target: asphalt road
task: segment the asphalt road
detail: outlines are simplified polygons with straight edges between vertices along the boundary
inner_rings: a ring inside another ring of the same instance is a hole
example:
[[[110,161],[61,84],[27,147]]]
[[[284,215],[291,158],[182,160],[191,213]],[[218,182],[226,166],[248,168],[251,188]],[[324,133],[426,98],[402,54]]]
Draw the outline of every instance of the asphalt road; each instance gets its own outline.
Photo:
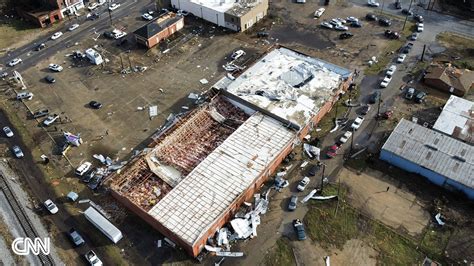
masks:
[[[59,50],[64,49],[95,33],[101,33],[106,29],[111,29],[108,11],[106,4],[94,10],[100,14],[99,18],[95,20],[88,20],[85,15],[69,20],[64,20],[62,26],[57,30],[63,32],[62,36],[55,40],[51,40],[51,36],[43,36],[28,44],[12,51],[0,58],[0,63],[5,65],[7,71],[22,71],[53,55]],[[133,12],[137,12],[137,15],[142,12],[149,9],[154,9],[155,5],[153,0],[122,0],[114,2],[122,4],[119,8],[111,12],[112,16],[112,22],[116,21],[122,17],[129,15]],[[13,67],[8,67],[6,64],[15,58],[20,58],[23,62]],[[67,28],[76,23],[80,25],[77,29],[71,32]],[[43,42],[47,47],[39,51],[35,51],[35,48]],[[130,33],[136,29],[129,29]],[[87,8],[83,13],[87,13]]]

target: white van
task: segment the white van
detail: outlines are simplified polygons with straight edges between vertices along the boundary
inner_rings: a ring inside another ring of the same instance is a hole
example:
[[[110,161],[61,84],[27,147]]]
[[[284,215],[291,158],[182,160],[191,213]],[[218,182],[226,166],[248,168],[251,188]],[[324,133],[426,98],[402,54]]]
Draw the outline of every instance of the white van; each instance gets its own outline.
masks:
[[[21,92],[17,94],[16,99],[19,100],[25,99],[30,100],[33,98],[34,94],[30,92]]]

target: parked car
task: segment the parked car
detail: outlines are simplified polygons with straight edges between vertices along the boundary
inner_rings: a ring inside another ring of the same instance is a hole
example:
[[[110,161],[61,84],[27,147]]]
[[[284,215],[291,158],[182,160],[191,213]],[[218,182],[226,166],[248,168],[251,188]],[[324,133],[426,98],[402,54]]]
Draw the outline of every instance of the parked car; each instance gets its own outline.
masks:
[[[45,126],[48,126],[54,123],[59,117],[59,115],[55,114],[49,116],[43,121],[43,125]]]
[[[83,175],[82,180],[82,182],[87,183],[89,183],[95,175],[97,171],[96,169],[90,169]]]
[[[95,9],[99,6],[98,3],[94,2],[92,2],[88,5],[88,9],[91,11]]]
[[[351,16],[350,16],[346,18],[346,21],[351,22],[358,22],[359,21],[358,18]]]
[[[16,145],[12,147],[12,150],[15,156],[15,157],[19,159],[24,157],[24,154],[19,146]]]
[[[418,23],[417,26],[417,32],[423,32],[424,31],[424,27],[423,23]]]
[[[90,101],[89,104],[90,107],[94,109],[98,109],[102,108],[102,103],[95,101]]]
[[[370,7],[379,7],[380,5],[379,3],[372,0],[368,0],[367,6],[368,5]]]
[[[323,14],[325,12],[325,8],[319,8],[319,9],[315,11],[314,16],[316,18],[320,18]]]
[[[322,22],[320,25],[323,27],[331,29],[333,29],[334,26],[328,22]]]
[[[390,75],[386,75],[380,84],[381,89],[382,88],[386,88],[391,81],[392,80],[392,76]]]
[[[347,31],[348,29],[348,27],[343,25],[339,25],[341,24],[334,26],[334,29],[340,31]]]
[[[364,120],[364,117],[358,116],[351,125],[351,128],[355,130],[357,130],[361,125]]]
[[[319,171],[320,167],[319,165],[312,165],[309,169],[307,175],[310,176],[315,176],[315,174]]]
[[[21,99],[31,100],[33,98],[34,94],[30,92],[21,92],[17,94],[16,97],[17,100],[23,100]]]
[[[47,46],[43,43],[40,44],[35,47],[36,52],[37,51],[39,51],[45,48]]]
[[[326,153],[327,158],[333,158],[337,155],[337,151],[339,148],[339,146],[335,144],[331,146]]]
[[[403,63],[406,57],[406,54],[400,54],[397,59],[397,63]]]
[[[143,13],[141,17],[145,20],[149,21],[153,19],[153,16],[147,13]]]
[[[76,247],[80,246],[84,244],[85,244],[85,242],[81,235],[73,228],[72,227],[69,231],[68,235],[71,240]]]
[[[97,171],[94,176],[88,184],[87,186],[91,189],[94,190],[98,188],[104,176],[100,173]]]
[[[386,18],[380,18],[378,21],[380,25],[388,27],[389,25],[390,27],[392,23],[391,20],[390,20]]]
[[[363,115],[367,115],[371,108],[371,106],[369,105],[365,105],[361,107],[360,110],[360,114]]]
[[[310,178],[309,177],[305,177],[301,180],[300,181],[297,186],[297,190],[300,191],[304,191],[304,190],[309,183],[310,182]]]
[[[68,29],[69,31],[73,31],[79,27],[80,25],[76,23],[76,24],[71,25]]]
[[[369,13],[366,15],[366,19],[370,21],[377,21],[378,19],[378,18],[375,14]]]
[[[295,229],[297,236],[298,240],[300,240],[301,241],[306,239],[306,236],[304,226],[302,222],[298,219],[294,219],[296,220],[293,220],[293,226]]]
[[[393,111],[389,110],[390,111],[387,111],[382,114],[381,115],[382,118],[385,119],[390,119],[393,114]]]
[[[92,20],[98,19],[100,16],[101,15],[97,12],[93,12],[95,13],[88,13],[86,16],[87,19]]]
[[[89,264],[89,265],[94,266],[102,266],[103,264],[102,262],[95,253],[91,250],[84,255]]]
[[[353,27],[358,28],[362,27],[362,23],[358,21],[354,21],[356,22],[351,22],[350,26]]]
[[[111,11],[113,11],[120,7],[122,5],[119,3],[114,3],[110,4],[110,5],[108,9]]]
[[[424,102],[425,99],[427,95],[425,92],[420,91],[420,92],[417,93],[415,97],[415,101],[416,103],[420,103]]]
[[[9,128],[11,127],[6,126],[2,128],[4,129],[3,130],[5,134],[8,138],[13,137],[14,135],[13,131]]]
[[[231,59],[234,60],[236,60],[241,57],[245,55],[246,53],[242,50],[238,50],[232,53],[234,54],[231,55]]]
[[[408,54],[411,50],[413,46],[413,43],[408,43],[407,45],[402,48],[401,52],[405,54]]]
[[[386,75],[390,75],[390,76],[394,74],[397,68],[396,65],[391,65],[386,71]]]
[[[46,77],[45,75],[45,80],[49,83],[55,83],[56,82],[55,78],[49,75],[47,75]]]
[[[83,163],[77,168],[76,167],[75,174],[78,176],[82,176],[91,168],[92,164],[89,162],[87,161]]]
[[[267,38],[269,35],[269,33],[264,31],[259,31],[261,32],[257,32],[257,37],[262,38]]]
[[[61,32],[58,32],[54,33],[51,37],[52,40],[55,40],[62,36],[64,34]]]
[[[113,38],[117,40],[121,38],[122,38],[127,35],[127,33],[118,29],[114,29],[112,32],[112,34]]]
[[[335,20],[339,22],[341,24],[346,24],[347,22],[345,19],[341,18],[337,17],[339,18],[335,18]]]
[[[49,64],[48,68],[53,71],[57,72],[61,72],[63,69],[63,67],[57,64]]]
[[[348,39],[354,36],[352,33],[346,32],[348,33],[343,33],[339,35],[339,39]]]
[[[416,22],[422,23],[424,22],[424,18],[420,15],[414,15],[413,17]]]
[[[411,10],[406,9],[402,9],[402,14],[410,16],[414,14],[413,13]]]
[[[341,135],[341,139],[340,137],[339,142],[343,144],[347,142],[351,137],[352,135],[352,131],[346,131],[342,137]]]
[[[104,37],[105,37],[109,39],[113,39],[115,38],[114,34],[110,31],[106,31],[103,33]]]
[[[398,32],[389,30],[386,30],[384,33],[384,34],[387,38],[394,39],[398,39],[400,38],[400,34]]]
[[[394,4],[395,9],[402,9],[402,6],[400,0],[397,0]]]
[[[4,78],[8,76],[9,75],[8,72],[3,72],[0,74],[0,78]]]
[[[409,100],[413,99],[413,97],[415,93],[415,89],[413,88],[408,88],[406,92],[404,97]]]
[[[47,116],[49,114],[49,110],[47,109],[41,109],[37,111],[32,114],[32,117],[35,118],[39,118],[45,116]]]
[[[297,203],[298,197],[296,195],[292,195],[289,202],[288,206],[288,210],[290,211],[294,211],[297,207]]]
[[[56,214],[58,211],[58,209],[54,202],[50,199],[49,199],[44,202],[44,205],[48,211],[52,214]]]
[[[416,41],[419,35],[419,33],[418,32],[414,32],[410,37],[410,40],[415,41]]]
[[[12,67],[18,65],[16,64],[22,63],[22,59],[18,58],[15,58],[8,63],[8,66]]]
[[[379,100],[381,96],[381,92],[380,91],[376,91],[372,94],[371,95],[369,99],[369,103],[374,104],[379,101]]]

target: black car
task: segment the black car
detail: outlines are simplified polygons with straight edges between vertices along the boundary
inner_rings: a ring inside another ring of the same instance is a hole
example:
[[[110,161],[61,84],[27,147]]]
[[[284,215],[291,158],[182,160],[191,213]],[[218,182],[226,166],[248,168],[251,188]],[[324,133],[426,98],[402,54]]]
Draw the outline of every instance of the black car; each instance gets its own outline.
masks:
[[[306,236],[304,226],[302,222],[298,219],[294,219],[296,220],[293,220],[293,226],[295,229],[297,236],[298,240],[300,240],[301,241],[306,239]]]
[[[352,33],[346,32],[347,33],[343,33],[339,35],[339,39],[348,39],[354,36]]]
[[[39,44],[38,46],[36,46],[35,50],[38,51],[39,51],[45,48],[47,46],[43,43]]]
[[[46,116],[49,114],[49,110],[47,109],[43,109],[39,110],[33,113],[32,116],[34,118],[38,118]]]
[[[377,102],[378,101],[379,101],[381,95],[380,91],[376,91],[370,96],[369,101],[369,103],[373,104]]]
[[[422,103],[425,99],[427,95],[425,92],[420,91],[420,92],[417,93],[415,97],[415,102],[418,103]]]
[[[394,39],[398,39],[400,38],[400,34],[397,32],[389,30],[386,30],[384,33],[384,34],[387,38]]]
[[[360,112],[361,115],[367,115],[370,110],[370,105],[365,105],[361,107]]]
[[[402,9],[402,6],[400,1],[396,1],[394,4],[395,8],[398,9]]]
[[[413,43],[408,43],[407,45],[402,48],[401,52],[405,54],[408,54],[411,50],[413,46]]]
[[[45,78],[45,80],[49,83],[55,83],[56,82],[55,78],[49,75],[48,74]]]
[[[103,105],[99,102],[95,101],[91,101],[90,103],[89,101],[89,106],[94,109],[100,109],[102,106]]]
[[[378,19],[376,15],[371,13],[369,13],[366,15],[366,19],[370,21],[377,21]]]
[[[269,36],[269,33],[268,32],[260,31],[261,32],[257,32],[257,37],[261,38],[265,38]]]
[[[402,14],[411,16],[412,14],[413,16],[413,12],[410,10],[406,9],[402,9]]]
[[[353,27],[358,28],[362,27],[362,24],[358,21],[355,21],[351,22],[350,26]]]
[[[108,38],[109,39],[114,39],[114,34],[110,31],[105,31],[104,33],[104,37]]]
[[[392,23],[391,20],[390,20],[386,18],[380,18],[379,20],[379,24],[383,26],[391,26]]]
[[[315,176],[318,171],[319,171],[320,167],[319,165],[313,165],[309,168],[308,173],[307,175],[310,176]]]
[[[414,15],[414,19],[416,22],[423,23],[424,22],[424,18],[420,15]]]

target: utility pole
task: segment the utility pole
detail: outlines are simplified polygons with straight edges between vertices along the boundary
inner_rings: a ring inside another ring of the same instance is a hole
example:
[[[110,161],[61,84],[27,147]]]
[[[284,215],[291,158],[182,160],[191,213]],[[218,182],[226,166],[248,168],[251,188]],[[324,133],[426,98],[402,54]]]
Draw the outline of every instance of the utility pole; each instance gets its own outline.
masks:
[[[323,166],[321,178],[321,192],[320,192],[322,196],[324,185],[324,176],[326,164],[323,163],[322,166]]]
[[[408,14],[411,10],[411,8],[413,0],[411,0],[410,3],[408,10],[408,13],[406,15],[403,26],[402,31],[405,29],[406,24],[409,14]]]
[[[352,154],[353,148],[354,132],[355,134],[354,128],[350,128],[352,129],[351,139],[351,143],[349,156]]]
[[[423,47],[423,49],[420,61],[424,61],[424,56],[426,48],[426,43]]]
[[[381,98],[383,97],[380,95],[378,103],[377,112],[377,116],[376,117],[377,119],[380,115],[380,107],[382,100]]]
[[[384,8],[385,0],[382,1],[382,6],[380,14],[382,15],[383,13]]]
[[[108,11],[110,23],[111,26],[113,27],[112,17],[110,7],[111,0],[109,0],[108,3]]]

